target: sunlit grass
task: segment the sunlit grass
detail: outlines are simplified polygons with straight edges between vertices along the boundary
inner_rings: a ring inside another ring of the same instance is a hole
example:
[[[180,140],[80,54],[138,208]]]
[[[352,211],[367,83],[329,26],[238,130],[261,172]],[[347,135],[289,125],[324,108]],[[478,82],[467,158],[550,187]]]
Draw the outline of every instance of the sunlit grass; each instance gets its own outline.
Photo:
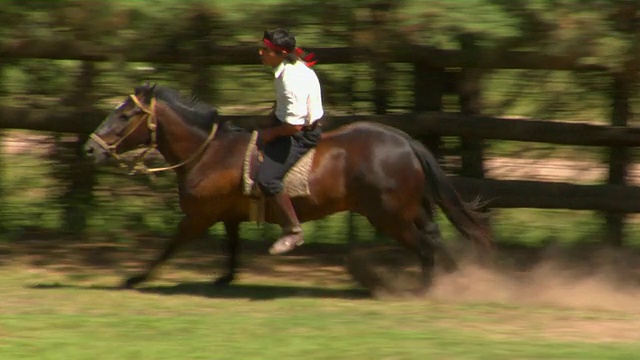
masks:
[[[610,324],[614,322],[632,327],[638,316],[615,312],[573,310],[549,307],[517,306],[486,303],[452,304],[424,299],[402,300],[373,300],[340,285],[329,285],[317,288],[279,278],[242,281],[234,288],[216,290],[204,284],[183,287],[167,280],[154,282],[140,292],[113,290],[114,277],[101,272],[81,279],[67,273],[14,265],[0,267],[2,302],[0,313],[0,358],[5,359],[230,359],[246,358],[277,359],[303,358],[316,359],[337,358],[341,359],[384,358],[405,359],[426,358],[471,359],[582,359],[587,358],[632,359],[640,349],[640,343],[624,338],[614,341],[598,339],[592,334],[580,332],[579,322]],[[193,273],[178,271],[182,279],[196,278]],[[570,328],[569,333],[554,330],[554,324]]]

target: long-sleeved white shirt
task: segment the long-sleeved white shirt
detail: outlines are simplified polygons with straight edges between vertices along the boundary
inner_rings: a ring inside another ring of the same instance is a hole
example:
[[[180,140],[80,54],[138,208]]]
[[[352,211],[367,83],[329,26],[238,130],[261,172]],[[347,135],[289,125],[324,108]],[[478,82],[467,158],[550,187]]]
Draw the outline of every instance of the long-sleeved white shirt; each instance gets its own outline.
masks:
[[[310,125],[322,117],[324,113],[322,105],[321,88],[318,78],[314,71],[307,66],[304,61],[298,61],[291,63],[285,60],[278,66],[274,69],[276,98],[276,106],[275,113],[279,120],[292,125]]]

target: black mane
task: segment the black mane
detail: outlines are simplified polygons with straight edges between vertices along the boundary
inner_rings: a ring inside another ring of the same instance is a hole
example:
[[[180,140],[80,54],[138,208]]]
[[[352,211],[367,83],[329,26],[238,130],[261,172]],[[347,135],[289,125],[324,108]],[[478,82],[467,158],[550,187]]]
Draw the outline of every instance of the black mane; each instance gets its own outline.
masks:
[[[214,123],[221,125],[220,130],[227,132],[247,132],[248,130],[234,125],[227,121],[221,124],[219,119],[217,110],[213,107],[194,96],[187,98],[183,97],[177,90],[162,86],[152,86],[147,85],[136,88],[136,93],[152,91],[151,96],[155,96],[159,100],[164,102],[187,122],[192,125],[207,132],[211,129]]]
[[[205,131],[209,131],[216,120],[217,110],[213,107],[194,97],[187,99],[181,96],[179,92],[176,90],[166,87],[157,86],[155,89],[154,94],[157,99],[164,102],[174,111],[189,123]]]

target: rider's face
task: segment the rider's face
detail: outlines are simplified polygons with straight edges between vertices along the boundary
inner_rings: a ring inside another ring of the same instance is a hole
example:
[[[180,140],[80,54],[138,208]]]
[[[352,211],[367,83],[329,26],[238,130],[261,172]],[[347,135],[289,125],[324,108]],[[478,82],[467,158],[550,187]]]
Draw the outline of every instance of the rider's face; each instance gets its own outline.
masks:
[[[287,55],[287,51],[280,52],[270,49],[266,47],[260,47],[259,52],[263,64],[274,67],[278,66],[285,59]]]

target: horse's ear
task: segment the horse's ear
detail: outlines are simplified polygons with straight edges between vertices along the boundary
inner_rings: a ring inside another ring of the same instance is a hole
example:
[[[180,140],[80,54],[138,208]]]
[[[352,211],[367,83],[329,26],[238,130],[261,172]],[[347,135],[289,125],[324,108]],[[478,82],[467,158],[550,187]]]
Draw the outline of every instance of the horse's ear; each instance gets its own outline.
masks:
[[[148,82],[143,83],[145,84],[139,85],[134,87],[134,93],[135,95],[139,95],[145,93],[149,86]]]
[[[151,98],[154,95],[156,87],[156,84],[151,85],[147,80],[141,90],[142,95],[147,98]]]

